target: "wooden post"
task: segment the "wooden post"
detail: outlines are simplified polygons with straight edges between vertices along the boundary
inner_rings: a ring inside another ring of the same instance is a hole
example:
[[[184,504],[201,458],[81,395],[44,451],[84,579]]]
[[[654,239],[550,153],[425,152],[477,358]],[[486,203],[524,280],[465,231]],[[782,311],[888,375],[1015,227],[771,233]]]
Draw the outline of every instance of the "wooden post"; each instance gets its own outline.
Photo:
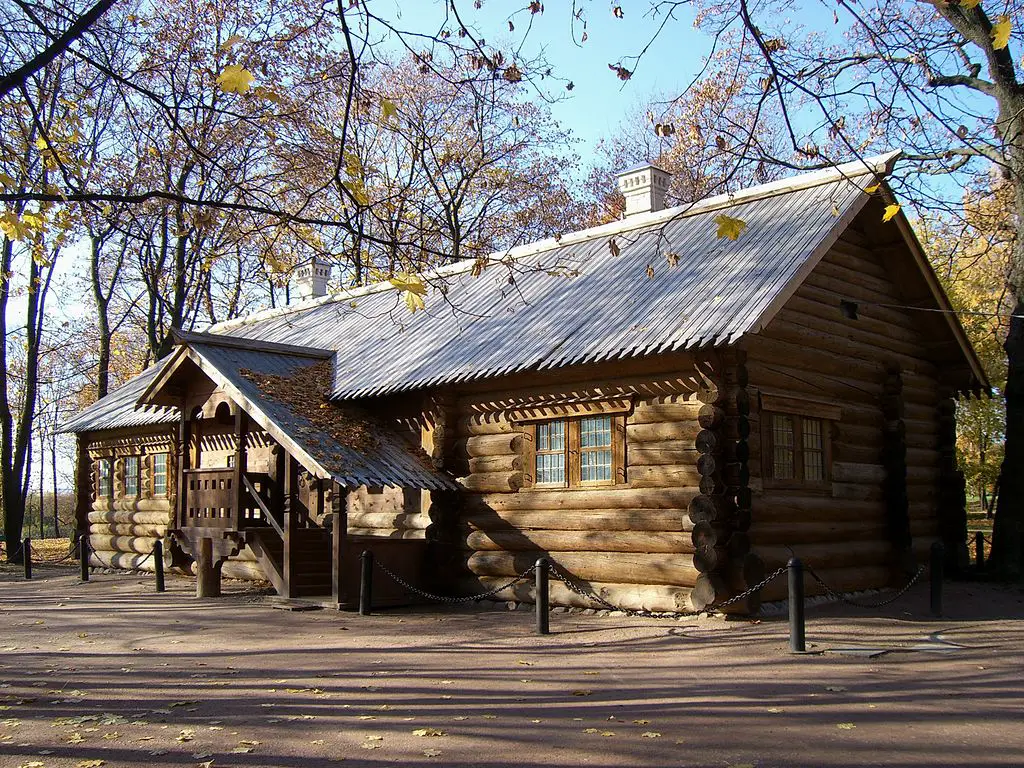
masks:
[[[332,512],[333,516],[332,539],[332,601],[339,610],[347,596],[345,591],[344,576],[344,552],[346,547],[347,531],[347,491],[340,484],[335,482],[332,486]]]
[[[236,411],[234,426],[234,439],[235,443],[234,462],[234,508],[235,528],[240,530],[245,526],[245,520],[244,515],[246,495],[243,480],[247,467],[247,452],[248,416],[239,405]]]
[[[220,574],[221,570],[220,563],[214,563],[213,540],[208,537],[203,537],[199,542],[199,549],[196,559],[197,581],[197,598],[218,597],[221,593]]]
[[[89,532],[88,514],[91,508],[93,492],[92,463],[90,459],[88,448],[88,441],[86,435],[76,435],[76,451],[77,461],[75,477],[75,511],[76,537],[80,542],[84,536],[87,540]]]
[[[181,419],[179,425],[178,456],[177,467],[177,509],[174,514],[176,518],[174,527],[180,529],[187,525],[188,501],[187,472],[191,467],[191,458],[190,447],[192,426],[189,414],[187,410],[187,401],[183,398],[181,404]]]
[[[297,513],[295,509],[296,477],[296,467],[293,457],[286,452],[284,462],[283,519],[284,540],[283,545],[283,569],[284,593],[283,597],[290,598],[295,597],[295,587],[294,580],[297,553],[293,551],[297,538]]]

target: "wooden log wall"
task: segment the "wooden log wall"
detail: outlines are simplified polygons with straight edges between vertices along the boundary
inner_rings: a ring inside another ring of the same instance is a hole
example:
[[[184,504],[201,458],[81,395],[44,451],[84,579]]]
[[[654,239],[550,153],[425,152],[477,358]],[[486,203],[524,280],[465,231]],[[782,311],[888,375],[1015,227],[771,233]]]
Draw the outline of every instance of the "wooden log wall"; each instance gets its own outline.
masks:
[[[89,433],[79,436],[79,461],[78,482],[86,484],[78,489],[81,529],[88,534],[90,543],[90,563],[93,567],[154,571],[155,565],[149,556],[156,540],[164,538],[172,517],[176,493],[174,480],[176,468],[176,433],[173,427],[163,426]],[[168,453],[167,466],[168,476],[166,496],[152,496],[152,474],[149,457],[158,453]],[[129,456],[140,456],[139,496],[125,497],[124,459]],[[100,458],[108,460],[112,466],[113,498],[97,497],[97,478],[95,469]],[[165,548],[165,565],[170,566],[176,562],[171,547]]]
[[[656,395],[629,382],[610,381],[601,388],[606,397],[626,397],[633,409],[625,416],[626,482],[606,487],[553,489],[528,487],[527,476],[534,468],[521,466],[525,429],[508,415],[527,412],[531,403],[549,403],[557,398],[544,391],[506,390],[499,404],[480,394],[459,399],[452,458],[465,490],[458,518],[464,574],[453,586],[468,594],[499,586],[531,566],[541,554],[610,602],[622,608],[673,611],[692,609],[691,596],[703,573],[722,567],[728,555],[725,538],[720,545],[708,538],[716,529],[693,524],[686,508],[701,492],[702,478],[719,477],[714,447],[703,442],[710,434],[700,423],[716,421],[715,411],[697,397],[697,385],[708,386],[711,366],[706,360],[698,372],[689,357],[677,365],[695,385],[666,391],[661,384]],[[552,579],[551,600],[556,606],[605,607],[586,599]],[[533,585],[521,584],[497,594],[498,599],[533,601]],[[564,404],[551,407],[552,417],[582,415],[595,406]],[[573,393],[584,400],[589,392],[578,388]]]
[[[785,564],[791,549],[837,589],[855,590],[883,586],[894,580],[895,550],[887,512],[887,475],[896,468],[893,456],[904,451],[906,518],[915,558],[919,563],[939,532],[937,512],[940,470],[939,369],[926,357],[927,342],[914,313],[877,304],[906,305],[886,265],[864,235],[851,229],[840,239],[762,333],[744,340],[751,388],[749,468],[753,519],[749,534],[754,552],[762,557],[768,571]],[[840,420],[830,423],[832,482],[827,490],[764,488],[761,449],[763,427],[759,401],[761,392],[836,404],[841,408]],[[840,311],[840,299],[859,302],[857,319],[846,319]],[[764,599],[784,599],[786,586],[780,581],[767,588]],[[819,586],[808,578],[808,593],[820,594]],[[890,374],[898,368],[899,382]]]
[[[391,487],[370,489],[364,486],[350,491],[348,499],[348,534],[353,535],[368,535],[395,538],[425,538],[430,519],[421,509],[419,492]]]

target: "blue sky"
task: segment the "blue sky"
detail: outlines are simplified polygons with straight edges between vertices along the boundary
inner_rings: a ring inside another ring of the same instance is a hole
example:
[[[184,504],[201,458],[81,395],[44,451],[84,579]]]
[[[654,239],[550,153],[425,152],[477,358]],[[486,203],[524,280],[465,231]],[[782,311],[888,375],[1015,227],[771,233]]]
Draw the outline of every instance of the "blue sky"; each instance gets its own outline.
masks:
[[[545,3],[545,12],[533,15],[523,12],[511,17],[516,31],[508,32],[510,13],[527,5],[523,0],[485,0],[480,10],[474,10],[470,1],[459,5],[465,23],[474,25],[489,43],[507,48],[521,40],[523,33],[532,22],[525,46],[526,55],[543,53],[557,77],[572,81],[575,87],[568,93],[561,84],[552,84],[551,93],[565,97],[551,106],[555,118],[581,142],[577,149],[585,156],[601,138],[611,135],[628,114],[655,98],[674,95],[681,91],[699,71],[710,48],[710,39],[703,33],[693,28],[693,17],[686,10],[670,21],[653,43],[631,79],[622,83],[608,65],[621,61],[630,70],[635,65],[625,58],[638,54],[651,41],[664,17],[652,17],[648,2],[622,2],[624,19],[613,17],[614,2],[579,0],[586,13],[588,39],[583,44],[573,44],[571,4],[555,0]],[[432,2],[398,3],[403,28],[422,30],[438,25],[442,13],[440,5]],[[583,27],[577,23],[577,41]]]

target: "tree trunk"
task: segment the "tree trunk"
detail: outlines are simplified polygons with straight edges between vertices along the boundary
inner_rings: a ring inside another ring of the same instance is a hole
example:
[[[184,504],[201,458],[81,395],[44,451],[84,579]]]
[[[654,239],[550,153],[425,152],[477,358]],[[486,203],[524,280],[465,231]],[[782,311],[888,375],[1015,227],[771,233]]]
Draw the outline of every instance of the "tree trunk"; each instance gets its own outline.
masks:
[[[993,544],[990,562],[991,571],[1004,578],[1017,579],[1021,577],[1024,560],[1024,474],[1020,469],[1024,464],[1024,318],[1024,300],[1019,295],[1011,318],[1008,335],[1004,345],[1008,358],[1007,381],[1005,389],[1006,411],[1005,450],[999,478],[999,492],[993,529]]]

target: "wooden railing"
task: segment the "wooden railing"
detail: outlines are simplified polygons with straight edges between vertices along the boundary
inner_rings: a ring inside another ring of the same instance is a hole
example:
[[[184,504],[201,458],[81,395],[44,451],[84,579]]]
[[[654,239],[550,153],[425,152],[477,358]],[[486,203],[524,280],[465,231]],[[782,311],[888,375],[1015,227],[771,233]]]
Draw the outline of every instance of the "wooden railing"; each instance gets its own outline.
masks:
[[[247,527],[252,527],[268,525],[275,530],[280,537],[284,539],[284,530],[270,507],[270,502],[267,497],[270,491],[270,479],[268,474],[245,473],[243,477],[243,484],[249,498],[254,502],[255,506],[246,508],[245,522]]]
[[[218,528],[231,529],[236,528],[236,508],[238,495],[235,488],[235,471],[231,468],[213,468],[185,470],[185,483],[186,501],[183,511],[184,520],[179,521],[182,527]]]

